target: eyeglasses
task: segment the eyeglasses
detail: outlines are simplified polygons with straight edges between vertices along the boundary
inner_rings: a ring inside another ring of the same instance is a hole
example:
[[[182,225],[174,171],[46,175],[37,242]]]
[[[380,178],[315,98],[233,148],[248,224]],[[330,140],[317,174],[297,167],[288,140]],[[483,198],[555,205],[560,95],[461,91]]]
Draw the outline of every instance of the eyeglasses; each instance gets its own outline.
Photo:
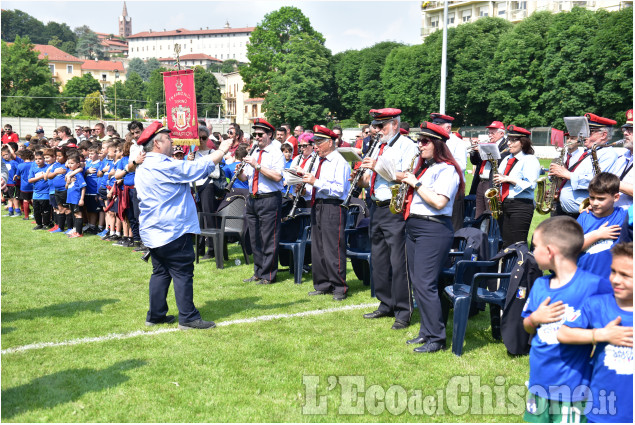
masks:
[[[368,134],[371,132],[369,131],[365,131],[364,134]]]
[[[633,134],[633,128],[623,128],[622,130],[623,134]]]
[[[203,141],[208,140],[208,136],[202,136],[198,137]]]
[[[228,131],[228,135],[234,135],[235,134],[234,131]]]
[[[384,124],[380,124],[382,123],[378,124],[374,124],[373,127],[379,130],[381,130],[383,128]]]
[[[311,146],[308,144],[302,144],[297,146],[300,148],[305,148]]]
[[[425,146],[431,142],[433,140],[426,138],[421,138],[419,139],[418,140],[418,144]]]
[[[253,137],[262,137],[266,134],[261,132],[259,133],[255,133],[254,132]]]

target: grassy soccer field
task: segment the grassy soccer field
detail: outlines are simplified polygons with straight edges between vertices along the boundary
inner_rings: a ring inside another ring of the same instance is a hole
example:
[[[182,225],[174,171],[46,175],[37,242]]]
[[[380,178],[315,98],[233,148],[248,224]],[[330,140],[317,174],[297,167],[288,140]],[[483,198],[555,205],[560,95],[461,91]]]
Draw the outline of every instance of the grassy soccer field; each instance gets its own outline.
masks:
[[[373,310],[377,303],[349,268],[350,297],[339,304],[328,297],[307,297],[312,287],[309,274],[301,285],[295,285],[287,270],[280,271],[278,284],[267,286],[241,283],[253,273],[250,265],[234,265],[234,259],[241,258],[239,246],[232,246],[225,269],[217,270],[212,259],[195,266],[194,300],[204,319],[217,321],[218,328],[206,331],[178,331],[175,324],[150,328],[144,325],[148,301],[148,281],[152,267],[139,259],[140,255],[90,236],[69,241],[64,235],[32,230],[30,221],[3,217],[1,222],[2,250],[2,420],[8,422],[425,422],[519,422],[524,408],[524,384],[528,377],[528,357],[509,357],[503,344],[492,342],[487,311],[470,320],[463,357],[457,358],[450,350],[432,355],[417,355],[404,342],[418,333],[418,313],[414,314],[411,327],[401,331],[391,331],[391,319],[364,320],[362,314]],[[172,290],[167,297],[171,314],[177,314]],[[452,320],[448,324],[448,344],[451,340]]]

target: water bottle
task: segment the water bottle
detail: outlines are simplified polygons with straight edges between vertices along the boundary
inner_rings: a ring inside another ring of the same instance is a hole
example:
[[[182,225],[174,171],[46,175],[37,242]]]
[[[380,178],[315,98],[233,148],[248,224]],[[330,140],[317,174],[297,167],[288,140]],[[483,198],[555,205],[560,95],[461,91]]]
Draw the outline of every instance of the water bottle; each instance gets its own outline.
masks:
[[[241,264],[241,260],[239,259],[235,259],[235,264],[236,266],[240,266]]]

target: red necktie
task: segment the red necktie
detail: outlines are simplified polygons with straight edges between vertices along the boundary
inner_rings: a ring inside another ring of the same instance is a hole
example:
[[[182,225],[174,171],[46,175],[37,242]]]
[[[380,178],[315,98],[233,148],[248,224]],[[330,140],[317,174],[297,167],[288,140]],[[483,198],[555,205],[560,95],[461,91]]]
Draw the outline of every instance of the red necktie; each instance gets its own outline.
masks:
[[[255,170],[253,178],[252,189],[252,194],[257,196],[258,190],[259,170]],[[262,155],[264,151],[265,150],[260,150],[258,160],[258,164],[262,163],[261,162]]]
[[[301,168],[305,168],[304,167],[306,163],[310,157],[310,155],[308,156],[302,160],[302,162],[300,166]]]
[[[405,219],[406,221],[410,214],[410,210],[412,202],[412,199],[414,195],[414,188],[410,187],[408,190],[405,202],[405,207],[403,215],[404,215],[404,221]],[[417,177],[417,181],[421,178],[428,168],[429,167],[425,167],[422,171]]]
[[[570,160],[572,156],[571,152],[570,154],[569,152],[567,155],[566,163],[565,161],[565,166],[568,170],[569,166]]]
[[[374,171],[371,181],[370,190],[370,196],[372,197],[374,194],[374,188],[377,175],[376,171],[375,173]],[[377,158],[379,158],[381,156],[386,145],[385,143],[381,145],[379,153]]]
[[[501,198],[503,202],[509,194],[509,183],[502,183],[501,192]],[[508,161],[503,175],[507,176],[511,170],[514,164],[517,160],[514,156],[508,160]]]
[[[317,171],[315,175],[315,178],[318,179],[320,175],[321,167],[326,158],[324,157],[325,158],[320,158],[320,160]],[[311,199],[311,206],[312,208],[315,202],[316,196],[317,191],[314,187],[312,192]]]
[[[483,160],[480,167],[478,175],[479,174],[480,176],[483,172],[486,165],[488,161],[484,160]]]

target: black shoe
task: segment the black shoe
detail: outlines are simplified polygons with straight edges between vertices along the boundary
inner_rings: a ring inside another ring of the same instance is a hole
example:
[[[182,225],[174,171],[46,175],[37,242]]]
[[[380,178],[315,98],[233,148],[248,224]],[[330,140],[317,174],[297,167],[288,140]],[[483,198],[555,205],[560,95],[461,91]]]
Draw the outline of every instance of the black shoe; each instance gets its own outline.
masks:
[[[414,338],[406,341],[406,344],[410,345],[417,344],[425,344],[427,341],[428,340],[424,337],[418,336]]]
[[[44,226],[40,225],[35,226],[32,230],[40,230],[44,228]]]
[[[410,325],[409,322],[401,321],[403,320],[396,319],[394,323],[391,328],[391,329],[396,330],[404,329],[408,327]]]
[[[331,292],[329,291],[316,290],[308,293],[309,296],[322,295],[328,294]]]
[[[208,329],[213,328],[217,325],[212,321],[203,321],[202,319],[198,319],[184,324],[179,323],[178,328],[179,329],[183,330],[198,329]]]
[[[243,280],[244,283],[255,282],[260,281],[258,280],[262,280],[254,275],[248,278]]]
[[[494,325],[493,327],[492,325],[492,336],[495,341],[501,341],[502,339],[500,326],[498,326]]]
[[[155,322],[147,321],[145,322],[146,326],[153,326],[161,324],[166,324],[173,323],[175,320],[175,316],[171,315],[166,315],[161,319]]]
[[[333,294],[333,300],[338,301],[342,301],[346,299],[347,297],[348,296],[344,293],[345,294]]]
[[[419,353],[432,353],[443,350],[446,350],[446,346],[447,345],[436,342],[432,342],[428,341],[428,342],[421,346],[414,349],[413,351]]]
[[[383,312],[379,310],[375,310],[374,312],[368,313],[363,315],[364,318],[369,319],[374,319],[384,317],[394,317],[393,313]]]
[[[276,282],[269,280],[265,279],[261,279],[259,280],[258,280],[254,283],[261,285],[268,285],[273,284]]]
[[[137,240],[134,244],[135,248],[134,247],[133,252],[144,252],[148,250],[148,249],[142,242],[138,241]]]
[[[133,241],[130,239],[126,239],[128,238],[124,239],[121,245],[121,246],[126,247],[133,247],[134,245]]]
[[[201,259],[206,260],[210,259],[215,258],[214,251],[210,250],[208,250],[201,258]]]

